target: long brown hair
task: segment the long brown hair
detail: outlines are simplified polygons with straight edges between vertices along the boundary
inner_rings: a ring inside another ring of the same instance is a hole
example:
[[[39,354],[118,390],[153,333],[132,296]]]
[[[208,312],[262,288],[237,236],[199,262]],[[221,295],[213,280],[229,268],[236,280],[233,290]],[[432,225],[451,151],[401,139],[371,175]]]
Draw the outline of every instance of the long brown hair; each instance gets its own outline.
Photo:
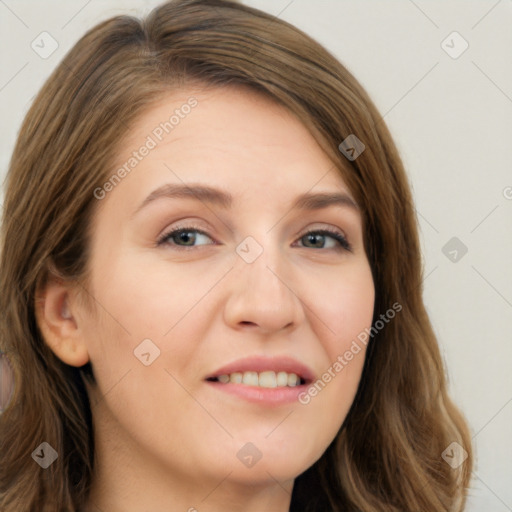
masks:
[[[0,416],[0,509],[5,512],[36,511],[55,512],[78,511],[86,502],[95,464],[91,412],[83,379],[94,379],[91,365],[76,369],[61,362],[45,344],[35,318],[35,301],[50,272],[87,285],[90,220],[99,204],[93,191],[112,176],[115,150],[143,112],[166,92],[194,82],[219,88],[228,84],[251,87],[289,109],[301,120],[336,165],[362,209],[366,249],[373,274],[376,291],[374,322],[396,302],[402,306],[400,313],[370,340],[360,386],[347,418],[335,439],[317,462],[296,479],[290,511],[356,511],[461,511],[472,468],[472,451],[466,423],[449,398],[438,345],[422,300],[422,270],[415,214],[408,182],[400,157],[383,120],[361,85],[330,53],[298,29],[261,11],[225,0],[174,0],[161,5],[144,20],[119,15],[92,28],[69,52],[44,85],[23,122],[8,171],[1,236],[0,285],[0,351],[9,354],[16,385],[11,403]],[[44,441],[57,450],[59,461],[43,471],[30,455]],[[365,144],[365,151],[355,160],[346,159],[337,146],[352,133]],[[451,442],[458,442],[470,456],[455,470],[441,456]]]

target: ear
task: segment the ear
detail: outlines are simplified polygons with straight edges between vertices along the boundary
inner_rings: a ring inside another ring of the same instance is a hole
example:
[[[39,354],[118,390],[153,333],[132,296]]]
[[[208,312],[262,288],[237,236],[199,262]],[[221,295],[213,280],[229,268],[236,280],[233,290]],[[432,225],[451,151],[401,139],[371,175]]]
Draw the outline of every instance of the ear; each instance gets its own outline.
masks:
[[[35,305],[36,319],[40,330],[46,343],[59,359],[69,365],[79,367],[85,365],[89,360],[87,345],[78,319],[77,310],[79,304],[76,300],[76,289],[70,284],[58,278],[49,277],[45,286],[37,295]]]

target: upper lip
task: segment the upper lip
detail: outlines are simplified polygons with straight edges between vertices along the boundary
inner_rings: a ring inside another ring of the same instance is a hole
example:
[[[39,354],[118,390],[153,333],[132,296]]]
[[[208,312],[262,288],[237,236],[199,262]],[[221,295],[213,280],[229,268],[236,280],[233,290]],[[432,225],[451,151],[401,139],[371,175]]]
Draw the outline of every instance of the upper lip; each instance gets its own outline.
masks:
[[[207,380],[222,375],[228,375],[236,372],[243,373],[249,371],[259,372],[268,371],[272,371],[276,372],[282,371],[295,374],[307,383],[314,381],[314,372],[304,364],[289,356],[270,357],[268,356],[252,356],[236,360],[216,370],[211,374],[207,376]]]

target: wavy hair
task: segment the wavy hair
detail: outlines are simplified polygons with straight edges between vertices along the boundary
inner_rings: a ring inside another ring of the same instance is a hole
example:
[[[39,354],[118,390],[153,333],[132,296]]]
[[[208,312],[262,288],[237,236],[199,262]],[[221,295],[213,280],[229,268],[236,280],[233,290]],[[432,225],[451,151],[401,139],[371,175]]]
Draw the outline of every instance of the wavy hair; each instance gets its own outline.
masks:
[[[8,170],[1,234],[0,285],[0,351],[8,355],[15,378],[13,398],[0,416],[0,509],[4,512],[76,512],[86,503],[94,468],[94,446],[91,412],[84,380],[95,378],[90,364],[78,369],[62,363],[45,344],[34,315],[38,294],[50,274],[87,284],[91,219],[99,203],[93,192],[112,175],[115,152],[142,114],[161,96],[193,83],[215,88],[230,85],[251,88],[289,109],[301,120],[336,166],[362,209],[365,245],[376,288],[374,322],[396,301],[403,307],[400,313],[370,340],[358,393],[338,434],[320,459],[295,480],[290,511],[295,512],[354,511],[377,512],[462,511],[472,466],[471,442],[466,422],[447,394],[447,383],[437,341],[423,303],[421,257],[415,212],[406,173],[389,131],[370,98],[349,71],[324,48],[294,26],[258,10],[225,0],[171,0],[152,11],[145,19],[119,15],[92,28],[72,48],[45,83],[24,119]],[[45,440],[59,453],[59,463],[42,470],[31,458],[32,451]],[[355,134],[367,147],[358,158],[350,162],[337,148],[349,134]],[[455,470],[440,455],[454,440],[464,447],[470,457]]]

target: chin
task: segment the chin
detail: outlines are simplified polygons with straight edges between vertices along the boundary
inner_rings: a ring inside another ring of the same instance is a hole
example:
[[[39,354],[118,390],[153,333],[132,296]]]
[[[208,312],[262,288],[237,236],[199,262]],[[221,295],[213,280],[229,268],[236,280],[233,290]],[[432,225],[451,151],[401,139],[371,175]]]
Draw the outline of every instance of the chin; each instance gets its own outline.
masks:
[[[235,442],[236,447],[234,451],[235,459],[225,460],[226,464],[221,466],[221,471],[227,472],[232,471],[229,478],[244,484],[259,485],[267,485],[271,480],[274,484],[276,480],[282,484],[288,481],[292,481],[316,462],[321,456],[323,452],[322,447],[312,445],[301,439],[294,440],[288,437],[285,443],[277,439],[272,441],[272,435],[266,439],[262,436],[259,440],[252,436],[253,441]],[[218,457],[217,464],[222,458]]]
[[[305,465],[297,464],[293,461],[282,461],[281,463],[274,461],[270,461],[264,462],[262,458],[258,463],[251,467],[245,467],[241,464],[235,466],[228,478],[232,483],[236,483],[242,485],[249,485],[252,487],[259,486],[264,487],[277,482],[283,486],[288,484],[292,485],[294,480],[311,465]]]

